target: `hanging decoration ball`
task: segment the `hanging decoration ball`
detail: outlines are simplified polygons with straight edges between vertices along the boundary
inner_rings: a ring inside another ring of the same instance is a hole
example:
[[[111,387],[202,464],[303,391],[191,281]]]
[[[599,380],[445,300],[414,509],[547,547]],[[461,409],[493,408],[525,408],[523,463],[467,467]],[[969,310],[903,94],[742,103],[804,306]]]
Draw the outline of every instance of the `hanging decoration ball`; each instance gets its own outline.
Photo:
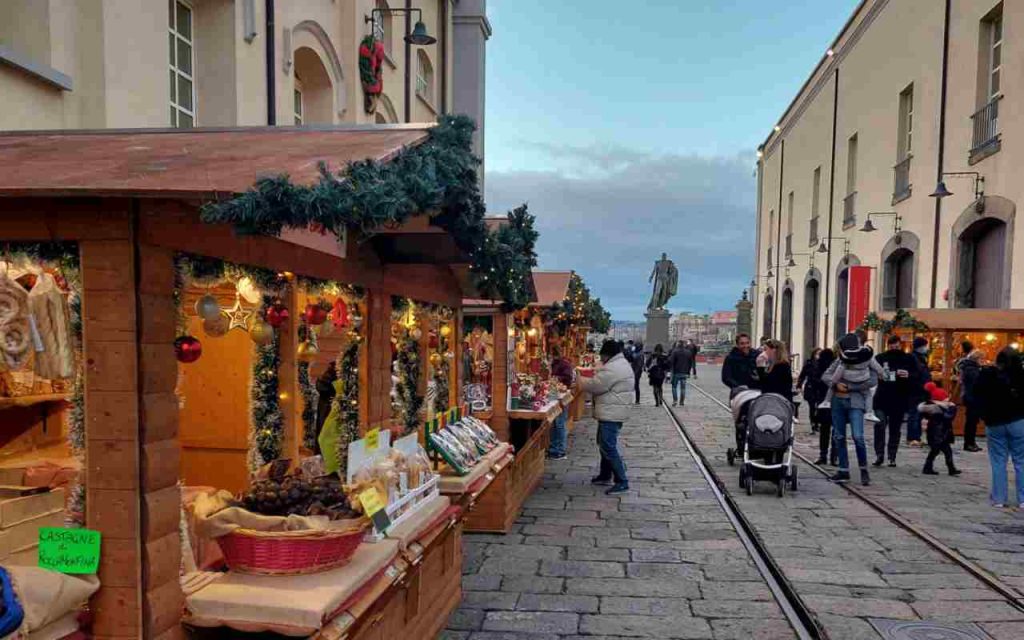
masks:
[[[250,323],[248,330],[250,337],[255,344],[260,345],[267,345],[273,340],[274,334],[274,329],[269,323],[255,316]]]
[[[276,302],[266,310],[266,320],[273,328],[278,328],[284,324],[289,318],[289,313],[282,303]]]
[[[422,338],[422,330],[418,327],[414,327],[410,330],[409,334],[412,339],[418,341]]]
[[[358,308],[351,313],[350,320],[352,326],[357,330],[361,328],[364,320],[363,316],[358,313]]]
[[[187,364],[192,363],[198,360],[202,353],[202,346],[200,341],[196,338],[189,335],[185,335],[177,338],[174,342],[174,348],[176,357],[179,362]]]
[[[441,326],[440,331],[440,336],[447,338],[451,335],[452,330],[450,325],[445,324]]]
[[[236,285],[236,290],[239,295],[250,304],[254,305],[260,302],[261,294],[254,282],[249,276],[243,276]]]
[[[228,333],[230,324],[228,318],[221,314],[211,318],[205,319],[202,324],[203,330],[206,335],[210,337],[217,338],[222,337]]]
[[[343,298],[337,298],[334,303],[331,313],[331,321],[335,328],[339,329],[343,329],[349,325],[350,321],[348,307]]]
[[[444,354],[445,358],[449,360],[454,360],[455,356],[455,354],[453,351],[449,351]]]
[[[205,320],[211,320],[220,315],[221,309],[217,300],[212,294],[205,294],[196,301],[195,308],[197,315]]]
[[[318,326],[324,323],[327,318],[327,311],[317,303],[308,303],[305,309],[304,316],[305,321],[310,325],[314,326]]]
[[[313,343],[309,341],[305,341],[300,343],[297,349],[296,356],[297,360],[301,362],[310,363],[314,361],[319,353],[319,348]]]
[[[439,339],[437,333],[431,332],[428,339],[428,344],[429,348],[436,349],[439,343]]]
[[[437,367],[441,365],[443,361],[443,358],[441,354],[437,352],[432,352],[429,359],[431,364],[435,367]]]

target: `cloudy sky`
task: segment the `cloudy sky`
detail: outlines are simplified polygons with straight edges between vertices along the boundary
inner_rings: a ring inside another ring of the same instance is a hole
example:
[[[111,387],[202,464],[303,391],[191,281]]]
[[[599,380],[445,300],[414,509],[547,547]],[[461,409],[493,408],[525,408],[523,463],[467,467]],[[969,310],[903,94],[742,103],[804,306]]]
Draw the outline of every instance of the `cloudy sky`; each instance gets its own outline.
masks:
[[[605,0],[489,0],[488,12],[495,33],[488,45],[486,196],[492,214],[528,202],[540,225],[540,268],[577,270],[618,320],[640,320],[651,292],[646,280],[659,253],[666,251],[680,269],[680,290],[669,306],[672,311],[730,309],[751,277],[755,196],[754,153],[853,10],[857,0]]]

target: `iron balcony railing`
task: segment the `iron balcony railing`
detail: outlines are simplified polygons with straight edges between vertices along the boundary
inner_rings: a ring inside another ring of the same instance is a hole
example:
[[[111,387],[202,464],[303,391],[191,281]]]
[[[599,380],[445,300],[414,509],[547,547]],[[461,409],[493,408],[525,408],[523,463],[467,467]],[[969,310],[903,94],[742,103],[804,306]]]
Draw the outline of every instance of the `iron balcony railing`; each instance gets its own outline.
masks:
[[[893,200],[896,201],[901,200],[909,196],[911,191],[910,176],[910,169],[912,156],[908,155],[905,159],[898,163],[894,167],[894,177]]]
[[[844,209],[843,226],[850,226],[854,225],[856,221],[855,214],[855,208],[857,191],[853,191],[844,198]]]
[[[809,236],[809,246],[814,246],[818,244],[819,240],[819,233],[818,229],[819,223],[819,216],[815,216],[810,219]]]
[[[971,116],[973,123],[973,133],[971,155],[977,155],[998,142],[1000,137],[998,126],[999,106],[1002,96],[996,96],[981,109]]]

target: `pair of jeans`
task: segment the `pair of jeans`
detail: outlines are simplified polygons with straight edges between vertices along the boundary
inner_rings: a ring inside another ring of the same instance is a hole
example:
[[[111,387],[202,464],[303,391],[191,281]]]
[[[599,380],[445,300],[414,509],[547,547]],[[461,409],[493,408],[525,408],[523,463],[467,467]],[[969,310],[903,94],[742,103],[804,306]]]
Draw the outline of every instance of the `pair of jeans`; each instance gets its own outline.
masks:
[[[964,439],[963,444],[964,448],[977,446],[976,438],[977,436],[977,429],[980,419],[980,409],[973,401],[966,403],[966,412],[964,428]]]
[[[993,504],[1009,505],[1007,460],[1011,457],[1015,473],[1015,481],[1018,505],[1024,498],[1024,419],[1002,425],[986,425],[986,434],[988,442],[988,453],[991,469],[992,479],[991,500]]]
[[[616,484],[628,484],[625,465],[619,453],[617,445],[618,436],[623,423],[599,420],[598,425],[597,440],[601,457],[599,478],[603,480],[613,479]]]
[[[837,451],[839,471],[849,472],[849,458],[846,443],[847,425],[849,425],[854,444],[859,467],[864,470],[867,466],[867,455],[864,434],[864,409],[852,408],[850,397],[833,397],[831,404],[833,425],[832,430],[833,445]]]
[[[673,373],[671,381],[673,403],[684,404],[686,395],[688,376],[688,374],[678,373]]]
[[[568,409],[565,409],[555,420],[552,427],[548,452],[548,456],[565,456],[567,447],[567,427]]]
[[[662,406],[664,402],[663,387],[662,383],[656,385],[652,385],[653,394],[655,399],[655,406]]]
[[[876,414],[880,419],[874,426],[874,449],[877,459],[886,458],[891,462],[895,461],[899,446],[901,429],[904,418],[904,411],[900,408],[885,408],[876,410]]]
[[[920,442],[922,439],[922,420],[918,408],[918,403],[916,400],[911,402],[907,415],[907,442]]]

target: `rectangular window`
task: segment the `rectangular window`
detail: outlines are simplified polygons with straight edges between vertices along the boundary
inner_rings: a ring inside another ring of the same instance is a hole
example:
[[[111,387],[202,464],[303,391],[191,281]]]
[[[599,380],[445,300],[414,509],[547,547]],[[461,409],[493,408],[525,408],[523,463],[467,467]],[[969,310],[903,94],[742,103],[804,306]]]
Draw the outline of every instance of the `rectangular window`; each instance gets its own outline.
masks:
[[[1002,35],[1002,14],[1000,13],[991,19],[988,23],[988,43],[989,47],[988,54],[988,93],[987,97],[989,101],[994,99],[1001,94],[1001,57]]]
[[[848,139],[847,168],[847,186],[846,193],[850,194],[856,191],[857,175],[857,164],[858,136],[855,134]]]
[[[913,144],[914,91],[913,90],[913,83],[900,93],[899,100],[898,139],[898,161],[902,161],[912,154]]]
[[[294,124],[300,127],[303,123],[303,95],[301,85],[297,77],[295,80],[296,85],[293,91]]]
[[[820,166],[814,170],[812,188],[811,217],[816,219],[819,215],[820,197],[821,170]]]
[[[185,128],[195,127],[196,122],[194,75],[193,28],[193,13],[191,7],[181,0],[169,0],[169,78],[170,100],[170,123],[172,127]]]
[[[793,230],[794,214],[794,208],[795,192],[791,190],[788,195],[788,199],[787,204],[788,208],[787,219],[787,232],[791,234]]]

